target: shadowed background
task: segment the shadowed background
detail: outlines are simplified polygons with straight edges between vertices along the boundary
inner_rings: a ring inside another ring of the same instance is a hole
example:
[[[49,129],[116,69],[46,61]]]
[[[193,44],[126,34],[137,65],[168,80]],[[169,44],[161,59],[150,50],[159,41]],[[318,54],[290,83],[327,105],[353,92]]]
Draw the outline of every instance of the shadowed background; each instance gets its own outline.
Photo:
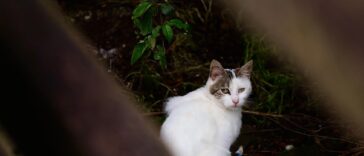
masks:
[[[2,100],[11,102],[2,102],[1,109],[1,124],[22,153],[29,155],[141,155],[147,153],[151,155],[167,155],[159,141],[156,134],[137,112],[130,103],[136,103],[128,99],[129,94],[119,88],[117,83],[112,80],[83,47],[84,43],[78,39],[78,35],[65,25],[59,12],[54,12],[55,8],[60,9],[42,1],[31,2],[17,1],[1,1],[0,6],[1,13],[0,38],[3,53],[2,70],[6,75],[1,78],[6,92],[2,95]],[[277,55],[284,55],[304,73],[314,85],[319,92],[324,94],[325,108],[345,124],[347,131],[362,137],[363,124],[363,83],[362,60],[364,23],[361,19],[363,4],[352,1],[288,1],[221,1],[236,21],[242,25],[248,22],[254,30],[265,34],[270,41],[278,45]],[[228,54],[234,58],[234,51],[230,50]],[[222,50],[225,45],[214,45]],[[215,38],[227,39],[221,34]],[[203,61],[200,66],[195,68],[204,68]],[[218,57],[220,53],[214,53],[214,57]],[[195,70],[187,68],[187,72]],[[232,66],[238,63],[232,63],[228,66]],[[222,24],[220,28],[227,26]]]

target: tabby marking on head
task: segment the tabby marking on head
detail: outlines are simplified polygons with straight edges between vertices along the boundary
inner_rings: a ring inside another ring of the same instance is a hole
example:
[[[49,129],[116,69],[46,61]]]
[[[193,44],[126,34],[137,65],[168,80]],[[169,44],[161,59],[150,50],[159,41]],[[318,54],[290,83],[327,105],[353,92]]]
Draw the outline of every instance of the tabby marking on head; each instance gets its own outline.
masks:
[[[217,99],[222,100],[222,103],[229,106],[237,107],[238,105],[242,105],[242,102],[245,101],[246,95],[250,93],[251,89],[250,80],[250,76],[252,69],[252,61],[250,61],[240,68],[232,69],[224,69],[221,64],[217,60],[212,60],[210,67],[210,78],[213,82],[209,88],[209,92]]]

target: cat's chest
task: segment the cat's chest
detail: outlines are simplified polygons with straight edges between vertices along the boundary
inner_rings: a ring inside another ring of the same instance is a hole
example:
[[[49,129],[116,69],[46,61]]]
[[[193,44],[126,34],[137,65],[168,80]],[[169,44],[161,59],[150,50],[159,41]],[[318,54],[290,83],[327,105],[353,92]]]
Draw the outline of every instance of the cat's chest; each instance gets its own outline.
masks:
[[[219,104],[213,101],[205,100],[204,98],[203,102],[199,103],[201,113],[202,116],[209,116],[210,120],[213,120],[214,126],[218,131],[219,132],[225,133],[227,132],[236,134],[240,130],[241,124],[241,112],[239,111],[235,111],[227,110],[221,106],[218,106]]]
[[[214,115],[215,125],[214,127],[216,127],[216,142],[218,142],[227,147],[238,137],[240,131],[241,125],[241,114],[236,113],[238,112],[231,113],[233,112],[220,112],[217,114],[212,114]]]
[[[240,130],[241,124],[241,114],[240,114],[236,112],[229,112],[221,110],[211,110],[213,117],[215,121],[217,132],[219,134],[228,134],[232,136],[230,137],[234,137],[238,135]]]

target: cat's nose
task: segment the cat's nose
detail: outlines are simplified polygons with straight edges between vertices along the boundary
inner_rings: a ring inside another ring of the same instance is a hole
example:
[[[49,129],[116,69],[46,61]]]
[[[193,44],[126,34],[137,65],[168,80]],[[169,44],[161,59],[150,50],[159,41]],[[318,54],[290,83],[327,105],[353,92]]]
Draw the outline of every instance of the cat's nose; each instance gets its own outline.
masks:
[[[232,101],[235,105],[239,103],[239,99],[232,99]]]

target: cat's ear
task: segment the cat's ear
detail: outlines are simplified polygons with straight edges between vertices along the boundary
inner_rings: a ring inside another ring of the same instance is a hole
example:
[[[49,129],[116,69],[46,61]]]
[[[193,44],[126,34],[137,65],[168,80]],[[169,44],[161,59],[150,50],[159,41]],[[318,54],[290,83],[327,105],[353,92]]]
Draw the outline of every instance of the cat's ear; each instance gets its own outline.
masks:
[[[224,69],[221,64],[217,61],[216,60],[212,60],[210,66],[210,77],[213,81],[217,79],[218,77],[223,76],[224,72],[225,73]]]
[[[239,69],[239,71],[237,75],[242,77],[246,77],[250,78],[253,67],[253,60],[251,60],[249,61]]]

